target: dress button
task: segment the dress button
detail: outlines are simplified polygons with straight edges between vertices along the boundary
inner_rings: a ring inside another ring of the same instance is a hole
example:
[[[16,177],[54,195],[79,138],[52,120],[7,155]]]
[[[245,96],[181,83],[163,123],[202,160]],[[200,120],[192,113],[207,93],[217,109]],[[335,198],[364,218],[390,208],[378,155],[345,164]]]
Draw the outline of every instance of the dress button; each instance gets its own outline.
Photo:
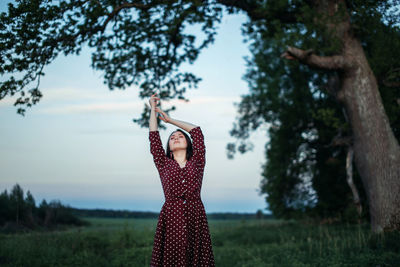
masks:
[[[186,181],[184,180],[181,182],[184,183]]]
[[[184,203],[185,205],[186,201],[185,199],[183,203]]]

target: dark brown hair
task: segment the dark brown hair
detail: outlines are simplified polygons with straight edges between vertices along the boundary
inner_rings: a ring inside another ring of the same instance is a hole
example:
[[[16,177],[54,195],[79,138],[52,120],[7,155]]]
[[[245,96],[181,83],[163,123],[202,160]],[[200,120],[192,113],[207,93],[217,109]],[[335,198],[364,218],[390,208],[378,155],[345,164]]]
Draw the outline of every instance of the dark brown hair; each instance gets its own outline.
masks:
[[[167,143],[166,152],[166,156],[169,158],[174,159],[172,151],[170,150],[169,143],[170,139],[172,135],[173,134],[177,131],[178,131],[182,133],[185,137],[187,143],[186,154],[186,159],[189,161],[193,154],[193,149],[191,140],[189,136],[183,131],[181,129],[177,129],[176,131],[172,132],[168,139]]]

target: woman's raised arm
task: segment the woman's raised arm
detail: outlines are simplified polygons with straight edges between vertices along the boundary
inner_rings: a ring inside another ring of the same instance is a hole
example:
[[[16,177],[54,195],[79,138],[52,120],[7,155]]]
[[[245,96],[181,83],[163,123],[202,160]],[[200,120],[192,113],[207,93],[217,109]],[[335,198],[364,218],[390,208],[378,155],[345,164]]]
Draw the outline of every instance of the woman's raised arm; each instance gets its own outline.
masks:
[[[158,99],[160,98],[156,97],[156,93],[151,96],[149,101],[151,109],[150,117],[149,122],[149,131],[156,131],[158,130],[158,126],[156,114],[155,108],[156,110],[157,102],[160,100]]]
[[[157,122],[156,113],[155,108],[156,110],[157,101],[160,99],[155,95],[157,94],[153,94],[150,98],[149,102],[151,107],[151,112],[149,122],[149,133],[150,147],[150,151],[153,156],[154,162],[156,166],[159,171],[163,168],[166,158],[165,151],[163,148],[162,144],[158,130],[158,126]]]
[[[156,107],[155,110],[157,112],[161,114],[163,116],[159,116],[162,121],[163,119],[163,121],[174,125],[188,132],[193,129],[199,126],[192,124],[188,122],[183,121],[170,118],[165,112],[160,109],[161,108]]]

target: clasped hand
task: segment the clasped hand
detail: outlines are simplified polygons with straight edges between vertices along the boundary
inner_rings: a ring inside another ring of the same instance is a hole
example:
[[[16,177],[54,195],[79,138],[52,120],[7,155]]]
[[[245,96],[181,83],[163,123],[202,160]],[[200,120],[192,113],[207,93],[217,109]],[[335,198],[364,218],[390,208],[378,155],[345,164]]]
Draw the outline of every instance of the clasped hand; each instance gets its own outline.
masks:
[[[156,93],[151,96],[149,101],[151,108],[155,110],[158,114],[159,113],[158,117],[165,122],[169,123],[171,119],[168,115],[168,114],[163,111],[159,108],[158,109],[157,104],[160,102],[160,98],[156,96],[158,94]]]

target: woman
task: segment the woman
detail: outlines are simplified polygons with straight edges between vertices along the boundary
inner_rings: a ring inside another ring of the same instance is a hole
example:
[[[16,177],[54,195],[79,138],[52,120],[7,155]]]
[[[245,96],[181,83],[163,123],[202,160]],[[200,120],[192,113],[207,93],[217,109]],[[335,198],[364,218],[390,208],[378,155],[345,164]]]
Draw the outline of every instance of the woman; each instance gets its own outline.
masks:
[[[149,100],[151,109],[149,128],[150,151],[152,155],[161,180],[165,198],[158,220],[152,253],[151,266],[215,266],[209,229],[205,210],[200,195],[205,163],[205,148],[203,135],[199,126],[170,118],[167,114],[157,107],[159,99],[154,93]],[[181,128],[189,133],[193,141],[193,145],[187,134],[179,129],[170,135],[167,146],[167,152],[164,151],[158,130],[156,112],[161,114],[160,119]]]

